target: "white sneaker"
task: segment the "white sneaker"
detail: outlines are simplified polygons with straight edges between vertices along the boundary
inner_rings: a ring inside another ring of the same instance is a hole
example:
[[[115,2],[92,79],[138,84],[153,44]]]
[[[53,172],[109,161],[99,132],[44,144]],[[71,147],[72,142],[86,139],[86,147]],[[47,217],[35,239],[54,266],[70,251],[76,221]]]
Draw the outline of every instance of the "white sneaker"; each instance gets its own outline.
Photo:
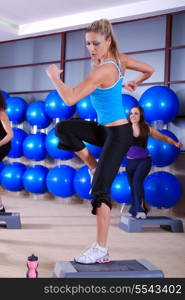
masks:
[[[131,213],[127,213],[128,218],[129,217],[133,217],[133,215]]]
[[[110,261],[109,258],[108,249],[106,248],[101,247],[96,243],[94,243],[90,248],[86,249],[78,256],[74,259],[77,262],[83,264],[88,264],[103,263],[107,263]]]
[[[136,215],[136,219],[146,219],[147,217],[145,213],[143,212],[138,212]]]

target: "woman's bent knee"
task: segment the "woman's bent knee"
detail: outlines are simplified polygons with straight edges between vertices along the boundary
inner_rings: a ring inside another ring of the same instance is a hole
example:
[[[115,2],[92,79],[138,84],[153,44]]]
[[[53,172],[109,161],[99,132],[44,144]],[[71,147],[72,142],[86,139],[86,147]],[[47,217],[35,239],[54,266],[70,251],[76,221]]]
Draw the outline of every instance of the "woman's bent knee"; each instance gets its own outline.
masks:
[[[55,134],[56,136],[61,138],[64,134],[65,135],[68,130],[68,128],[67,130],[68,125],[66,121],[61,121],[57,123],[55,127]]]

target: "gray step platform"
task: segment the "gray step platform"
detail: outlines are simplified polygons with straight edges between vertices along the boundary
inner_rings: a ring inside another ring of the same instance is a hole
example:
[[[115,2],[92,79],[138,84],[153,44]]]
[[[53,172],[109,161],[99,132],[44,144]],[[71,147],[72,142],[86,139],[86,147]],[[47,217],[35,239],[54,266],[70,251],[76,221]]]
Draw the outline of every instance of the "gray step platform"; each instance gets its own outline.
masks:
[[[0,215],[0,222],[2,221],[6,223],[6,228],[9,229],[19,229],[21,228],[20,213],[7,213]]]
[[[160,278],[164,277],[164,273],[148,261],[144,259],[138,259],[136,260],[114,260],[108,263],[102,264],[97,263],[95,264],[90,264],[86,265],[77,263],[73,261],[62,261],[56,262],[52,276],[54,278],[146,278],[150,277],[155,278],[161,277]]]
[[[119,223],[119,227],[125,231],[132,233],[141,232],[143,226],[150,225],[158,225],[163,229],[174,232],[184,232],[183,227],[182,221],[179,219],[173,217],[159,216],[150,216],[145,219],[137,219],[133,217],[127,216],[122,216],[121,218],[121,222]]]

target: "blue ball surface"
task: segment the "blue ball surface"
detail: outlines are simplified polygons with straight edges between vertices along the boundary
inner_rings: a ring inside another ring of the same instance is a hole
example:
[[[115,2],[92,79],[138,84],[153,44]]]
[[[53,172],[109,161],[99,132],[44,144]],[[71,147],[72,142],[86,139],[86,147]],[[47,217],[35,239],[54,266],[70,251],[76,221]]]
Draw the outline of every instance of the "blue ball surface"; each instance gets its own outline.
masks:
[[[170,173],[169,172],[159,171],[160,172],[155,172],[151,174],[145,179],[144,186],[145,198],[146,202],[150,204],[150,205],[160,209],[165,208],[170,208],[174,206],[180,199],[182,194],[182,188],[180,183],[177,177]]]
[[[74,190],[73,181],[75,174],[75,169],[69,166],[65,165],[61,165],[53,168],[48,172],[47,179],[46,178],[47,185],[49,192],[53,194],[54,195],[61,197],[68,197],[72,196],[75,192]]]
[[[153,86],[145,91],[142,95],[139,101],[139,105],[144,109],[145,115],[145,120],[150,123],[154,121],[161,120],[165,123],[168,123],[172,121],[176,116],[179,110],[179,101],[177,96],[173,90],[167,87],[163,86]]]

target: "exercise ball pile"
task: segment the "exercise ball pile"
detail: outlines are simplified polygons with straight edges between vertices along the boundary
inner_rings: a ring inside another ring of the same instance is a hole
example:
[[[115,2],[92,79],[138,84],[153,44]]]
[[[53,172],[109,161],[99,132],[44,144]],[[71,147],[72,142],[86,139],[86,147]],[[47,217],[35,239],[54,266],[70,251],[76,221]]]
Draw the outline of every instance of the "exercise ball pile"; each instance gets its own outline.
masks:
[[[25,157],[28,161],[27,165],[14,161],[15,162],[5,164],[1,161],[0,168],[0,182],[7,190],[16,192],[24,190],[28,191],[29,193],[40,194],[48,192],[61,197],[68,197],[74,194],[73,178],[76,172],[74,168],[66,165],[62,165],[59,167],[49,168],[39,163],[42,162],[45,164],[45,160],[48,158],[64,161],[71,159],[76,155],[72,152],[63,150],[58,148],[59,139],[55,134],[55,128],[56,120],[54,119],[65,120],[71,118],[76,111],[76,105],[71,106],[67,106],[61,98],[56,90],[52,90],[46,97],[45,101],[38,100],[27,103],[22,97],[11,97],[6,91],[1,91],[6,101],[6,112],[13,126],[13,137],[11,141],[11,148],[7,156],[9,158],[14,160]],[[27,121],[28,129],[24,130],[20,125]]]
[[[60,141],[55,134],[55,126],[58,121],[71,119],[74,115],[88,121],[97,121],[97,116],[92,104],[90,95],[84,98],[73,106],[67,106],[56,90],[51,90],[44,100],[38,100],[28,103],[22,97],[11,97],[6,91],[2,91],[4,97],[6,102],[6,111],[10,120],[13,125],[14,136],[11,142],[12,145],[8,157],[15,160],[24,157],[28,160],[27,166],[19,162],[14,162],[5,164],[1,162],[0,167],[0,182],[3,187],[10,191],[14,192],[24,190],[30,193],[37,194],[43,194],[48,192],[55,196],[64,198],[73,196],[75,194],[84,199],[93,200],[90,191],[92,186],[87,166],[83,166],[76,169],[67,163],[76,156],[73,152],[57,148]],[[139,105],[144,109],[146,122],[154,126],[154,122],[159,121],[163,124],[167,124],[174,120],[179,110],[179,102],[177,97],[173,90],[167,87],[161,86],[153,86],[145,91],[141,96],[139,100],[128,94],[122,94],[122,101],[126,117],[128,118],[131,108]],[[181,186],[176,176],[167,172],[161,171],[151,173],[145,180],[144,186],[145,198],[150,205],[159,208],[169,208],[175,205],[180,199],[182,192]],[[180,152],[178,148],[165,142],[149,137],[147,146],[152,158],[153,166],[161,168],[168,166],[176,160]],[[116,176],[110,188],[110,194],[113,200],[119,204],[124,203],[128,205],[131,203],[131,195],[130,188],[125,171],[119,171]],[[87,148],[96,159],[100,157],[103,147],[84,142]],[[166,129],[159,129],[160,132],[172,138],[178,142],[178,140],[174,133]],[[57,161],[57,165],[47,168],[45,163],[48,158],[53,159],[53,164]],[[24,131],[19,125],[26,121],[30,130]],[[125,167],[126,161],[125,156],[120,166]],[[65,160],[65,164],[61,163]]]
[[[144,109],[145,119],[147,122],[155,127],[155,121],[157,125],[158,120],[163,124],[167,124],[175,119],[178,113],[179,109],[179,101],[177,96],[171,88],[163,86],[153,86],[145,91],[141,96],[139,101],[139,105]],[[144,183],[145,199],[150,205],[159,208],[170,208],[174,206],[180,199],[182,194],[182,190],[181,185],[177,177],[169,172],[160,171],[158,172],[154,172],[147,176]],[[160,168],[168,166],[174,162],[177,158],[180,152],[180,149],[168,143],[154,138],[150,136],[148,140],[147,147],[151,155],[152,161],[153,166],[160,167]],[[157,129],[160,133],[165,135],[171,138],[177,142],[179,142],[178,139],[174,133],[166,129]]]

